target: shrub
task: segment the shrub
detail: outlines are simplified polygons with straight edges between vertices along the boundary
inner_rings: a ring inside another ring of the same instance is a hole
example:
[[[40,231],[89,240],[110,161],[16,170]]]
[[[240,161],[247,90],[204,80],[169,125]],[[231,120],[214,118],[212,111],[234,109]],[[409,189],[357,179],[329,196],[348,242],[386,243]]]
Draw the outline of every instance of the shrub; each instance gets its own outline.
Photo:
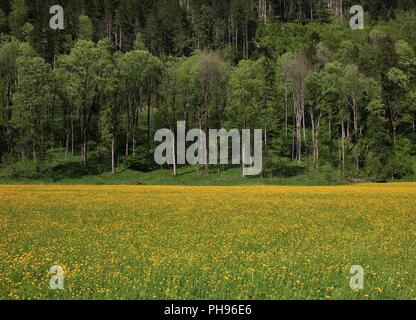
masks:
[[[129,157],[124,160],[123,163],[125,167],[131,170],[142,172],[148,172],[156,169],[157,167],[154,161],[152,152],[151,151],[150,156],[147,156],[147,151],[143,150],[138,150],[138,156],[133,157]]]

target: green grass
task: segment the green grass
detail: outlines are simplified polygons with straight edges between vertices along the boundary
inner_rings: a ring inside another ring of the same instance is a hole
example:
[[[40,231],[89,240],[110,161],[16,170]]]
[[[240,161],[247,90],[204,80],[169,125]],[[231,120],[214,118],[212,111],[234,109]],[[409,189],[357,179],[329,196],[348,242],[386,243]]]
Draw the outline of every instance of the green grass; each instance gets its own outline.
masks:
[[[416,298],[415,209],[416,184],[381,184],[326,187],[286,187],[264,186],[228,187],[125,186],[0,186],[0,299],[412,299]],[[63,266],[65,274],[64,291],[51,291],[49,268],[54,265]],[[359,292],[350,289],[350,267],[360,265],[364,270],[364,289]]]

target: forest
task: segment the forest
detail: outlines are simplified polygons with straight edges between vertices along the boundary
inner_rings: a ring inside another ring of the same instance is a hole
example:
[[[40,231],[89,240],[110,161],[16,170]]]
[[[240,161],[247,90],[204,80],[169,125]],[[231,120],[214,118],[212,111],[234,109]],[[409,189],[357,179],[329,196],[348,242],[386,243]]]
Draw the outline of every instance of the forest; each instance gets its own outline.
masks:
[[[0,0],[0,167],[16,178],[33,171],[39,177],[50,169],[51,158],[77,159],[80,166],[101,165],[115,174],[120,166],[139,171],[157,170],[153,158],[154,134],[160,127],[175,130],[177,121],[185,121],[187,128],[263,129],[263,178],[299,175],[310,168],[347,179],[384,181],[414,178],[416,169],[416,0],[225,0],[61,0],[59,4],[64,8],[64,30],[50,29],[50,8],[57,1],[43,0]],[[361,4],[365,12],[364,30],[350,29],[350,6]],[[207,166],[197,171],[226,170],[225,166]]]

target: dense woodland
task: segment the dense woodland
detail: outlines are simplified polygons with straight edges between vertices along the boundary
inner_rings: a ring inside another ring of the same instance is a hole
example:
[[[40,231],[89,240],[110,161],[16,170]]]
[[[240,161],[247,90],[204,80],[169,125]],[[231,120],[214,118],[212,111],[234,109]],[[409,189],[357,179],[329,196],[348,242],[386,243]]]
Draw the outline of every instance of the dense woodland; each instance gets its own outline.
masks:
[[[56,1],[0,0],[0,166],[8,166],[20,162],[30,162],[40,173],[52,150],[58,150],[68,156],[79,156],[79,161],[86,165],[93,159],[105,163],[115,172],[121,163],[140,170],[153,169],[154,132],[161,128],[175,129],[176,121],[186,121],[187,128],[247,128],[264,130],[264,177],[294,174],[306,166],[332,171],[349,178],[400,179],[413,176],[416,150],[416,0],[383,1],[379,0],[153,0],[59,0],[65,11],[65,30],[52,30],[49,26],[49,9]],[[362,4],[366,13],[364,30],[352,30],[349,26],[349,8],[355,4]]]

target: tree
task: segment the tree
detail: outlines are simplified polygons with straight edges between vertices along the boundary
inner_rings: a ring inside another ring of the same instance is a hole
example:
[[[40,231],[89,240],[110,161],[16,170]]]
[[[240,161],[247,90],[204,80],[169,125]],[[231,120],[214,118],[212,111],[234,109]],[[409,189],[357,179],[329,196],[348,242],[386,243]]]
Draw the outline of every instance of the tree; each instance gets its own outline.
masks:
[[[111,150],[111,163],[112,173],[115,174],[116,170],[116,163],[117,135],[119,131],[120,121],[121,100],[120,89],[120,75],[116,65],[116,58],[113,56],[108,58],[111,60],[106,63],[106,70],[101,81],[100,91],[102,95],[102,111],[100,114],[100,136],[103,143],[107,148]]]
[[[409,118],[412,125],[413,130],[415,131],[416,112],[416,55],[414,50],[412,46],[407,42],[403,40],[399,40],[396,44],[396,53],[399,59],[399,66],[401,70],[405,73],[409,81],[408,86],[406,101],[407,108],[405,116]]]
[[[84,40],[79,40],[66,58],[62,60],[63,66],[65,68],[74,75],[73,79],[73,83],[80,97],[80,106],[79,110],[81,121],[81,135],[82,139],[81,158],[84,164],[86,164],[88,159],[88,143],[90,123],[97,101],[97,79],[100,67],[99,63],[100,54],[93,42]]]
[[[5,32],[7,27],[7,17],[4,11],[0,8],[0,33]]]
[[[386,109],[383,104],[382,91],[380,84],[373,80],[369,82],[372,94],[372,98],[366,109],[369,115],[367,123],[368,127],[368,133],[364,138],[364,144],[366,147],[366,155],[365,164],[367,176],[373,177],[377,180],[384,181],[390,174],[389,164],[392,154],[392,147],[393,143],[388,131],[388,123]]]
[[[401,117],[403,113],[406,106],[405,103],[407,102],[406,98],[409,82],[408,78],[404,72],[397,68],[391,68],[387,74],[387,78],[390,83],[393,92],[392,96],[393,100],[391,101],[389,110],[391,123],[392,126],[393,144],[396,144],[397,140],[397,129],[400,123]]]
[[[347,65],[345,68],[344,81],[347,98],[347,102],[351,109],[353,117],[354,133],[354,141],[357,149],[355,153],[356,163],[356,168],[358,172],[360,168],[359,159],[359,140],[362,134],[362,127],[360,123],[361,119],[362,104],[364,99],[365,91],[368,86],[365,78],[359,71],[357,65]]]
[[[163,80],[160,85],[159,90],[160,96],[160,100],[159,104],[162,110],[163,120],[164,118],[164,123],[167,123],[170,129],[174,134],[175,137],[177,134],[177,120],[180,116],[178,112],[180,100],[180,92],[181,88],[179,82],[180,73],[179,68],[181,64],[181,59],[171,59],[165,63],[163,75]],[[173,176],[177,176],[177,159],[181,156],[185,156],[182,154],[177,157],[174,149],[174,151],[173,172]],[[180,120],[187,122],[186,121],[186,116]]]
[[[407,81],[405,74],[401,70],[397,68],[398,64],[398,58],[396,52],[396,46],[394,40],[384,32],[377,29],[371,31],[370,36],[371,40],[376,46],[376,51],[378,62],[379,74],[383,97],[383,103],[388,111],[390,121],[391,131],[394,145],[396,141],[397,128],[399,119],[398,99],[404,98],[396,95],[399,94],[403,94],[404,86]]]
[[[191,46],[190,29],[185,8],[181,7],[179,2],[175,0],[163,0],[154,2],[147,18],[145,29],[143,33],[143,39],[147,47],[153,55],[168,55],[172,54],[181,56],[190,51],[189,47]]]
[[[78,91],[80,86],[79,79],[76,74],[70,71],[69,66],[71,62],[68,56],[62,56],[58,58],[57,67],[53,70],[55,90],[56,95],[59,100],[61,105],[65,131],[65,153],[67,156],[70,151],[72,156],[74,155],[75,141],[75,129],[76,113],[80,110],[82,102]]]
[[[135,39],[134,49],[137,50],[146,50],[146,49],[145,45],[143,41],[143,37],[141,33],[139,31],[136,35],[136,41]]]
[[[207,134],[209,127],[209,117],[210,105],[214,97],[225,87],[228,80],[228,66],[217,54],[204,52],[200,55],[197,63],[196,72],[197,82],[203,98],[203,103],[204,109],[199,115],[199,126],[202,130],[202,124],[203,122],[205,131]],[[206,158],[205,165],[206,171],[208,171],[208,158]],[[205,152],[206,157],[209,155]]]
[[[135,50],[119,56],[117,63],[120,71],[120,78],[123,85],[121,89],[125,102],[126,132],[126,157],[129,157],[130,144],[132,141],[132,146],[133,156],[135,156],[136,150],[136,142],[139,116],[139,112],[146,107],[147,111],[147,137],[148,153],[150,150],[151,112],[152,104],[152,100],[156,90],[161,68],[161,64],[160,60],[147,51]]]
[[[28,150],[32,149],[33,158],[39,171],[39,165],[44,156],[45,140],[45,133],[48,126],[48,120],[53,101],[52,97],[51,82],[51,68],[42,58],[36,57],[20,57],[17,62],[19,71],[19,82],[16,93],[13,98],[14,105],[13,124],[20,134],[21,151],[23,159],[28,154]]]
[[[0,46],[0,81],[2,109],[3,131],[7,151],[11,153],[13,152],[13,130],[11,122],[12,121],[13,105],[13,95],[15,90],[17,79],[17,65],[16,61],[20,53],[20,44],[14,38],[10,41],[7,41]]]
[[[161,80],[161,76],[163,71],[163,66],[160,60],[156,57],[152,55],[148,55],[146,65],[146,69],[143,75],[144,84],[144,88],[143,93],[147,100],[147,156],[150,157],[151,138],[152,122],[151,124],[152,119],[151,119],[154,100],[158,93],[158,88],[160,84]]]
[[[300,163],[302,158],[302,127],[303,131],[304,140],[306,140],[305,123],[305,98],[304,94],[305,86],[305,81],[310,70],[309,63],[304,51],[299,51],[297,54],[286,55],[282,62],[283,69],[287,78],[288,78],[293,89],[293,93],[296,134],[296,146],[294,155],[296,160]]]
[[[266,72],[264,66],[263,61],[258,61],[242,60],[235,69],[231,72],[229,81],[230,99],[228,106],[226,107],[227,123],[227,128],[254,129],[263,128],[269,115],[267,115],[265,108],[266,83]],[[242,154],[244,158],[247,146],[243,146]],[[243,169],[244,163],[241,164]]]
[[[199,49],[210,49],[212,45],[213,41],[214,13],[212,7],[204,4],[202,4],[199,10],[197,17],[197,22],[195,25],[195,32],[196,36],[195,41],[195,47]]]
[[[79,26],[78,39],[81,40],[92,41],[93,39],[93,27],[91,19],[87,16],[81,15],[79,18]]]
[[[328,122],[327,126],[328,130],[329,163],[334,164],[332,148],[333,148],[333,141],[336,137],[334,128],[336,127],[335,118],[338,116],[341,128],[341,163],[342,171],[345,172],[345,129],[344,125],[346,114],[347,114],[345,104],[345,92],[342,84],[343,82],[343,78],[344,68],[342,64],[338,62],[328,62],[321,72],[322,94],[321,100],[322,104],[321,109],[324,109],[327,116]]]
[[[120,0],[115,9],[115,25],[113,29],[114,38],[116,46],[120,49],[125,49],[129,50],[133,48],[134,44],[135,38],[140,29],[144,27],[144,17],[142,17],[142,11],[144,6],[148,6],[147,1],[124,0]]]
[[[316,72],[311,72],[308,76],[305,81],[306,108],[310,116],[311,124],[313,152],[313,158],[314,162],[318,167],[319,154],[320,130],[321,120],[323,116],[323,87],[322,83],[321,74]]]
[[[24,27],[27,21],[28,15],[28,8],[26,4],[25,0],[12,0],[11,4],[11,8],[12,10],[9,16],[9,25],[13,35],[17,38],[21,40],[23,40],[24,36]]]
[[[230,93],[230,102],[226,109],[226,114],[228,119],[228,127],[247,129],[252,129],[260,127],[265,119],[259,116],[262,115],[266,116],[262,111],[262,107],[266,90],[266,83],[264,66],[261,61],[242,60],[236,68],[231,72],[229,81]]]

